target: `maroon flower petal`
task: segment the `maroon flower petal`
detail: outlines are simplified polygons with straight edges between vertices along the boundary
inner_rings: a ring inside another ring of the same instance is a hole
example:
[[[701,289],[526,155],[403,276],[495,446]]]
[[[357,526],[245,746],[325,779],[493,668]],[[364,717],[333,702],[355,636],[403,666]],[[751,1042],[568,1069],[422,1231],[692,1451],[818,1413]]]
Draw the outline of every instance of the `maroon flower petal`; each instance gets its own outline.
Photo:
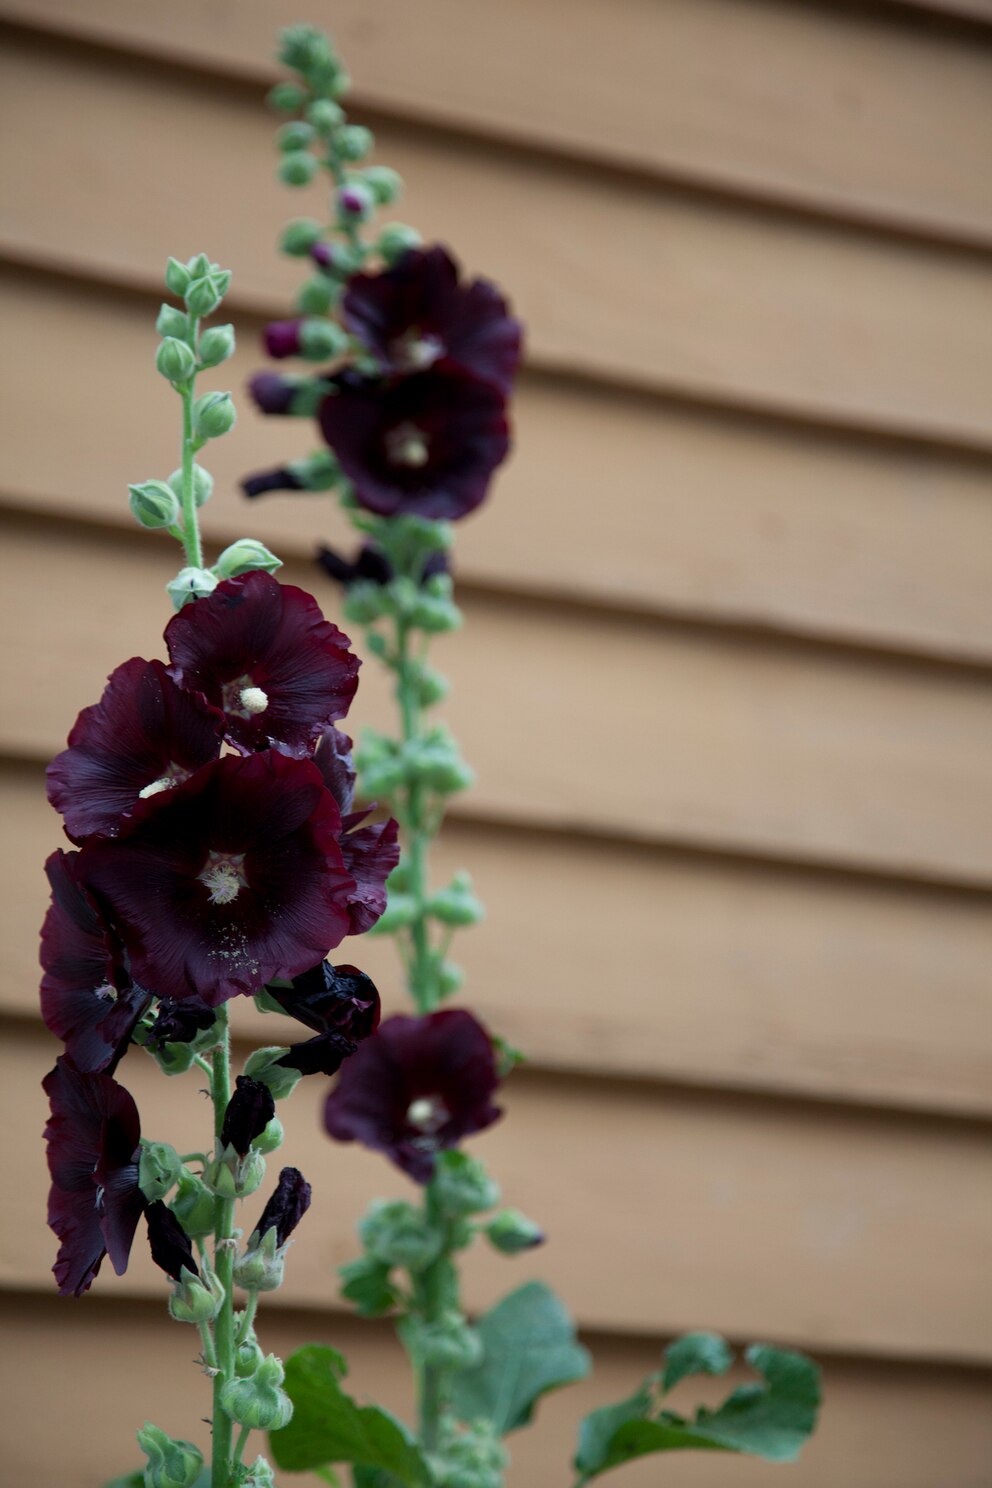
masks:
[[[432,519],[458,519],[483,502],[492,475],[509,450],[509,434],[504,401],[498,389],[445,361],[430,370],[385,382],[351,373],[340,374],[335,380],[336,391],[322,401],[318,415],[321,431],[352,483],[357,500],[368,509],[385,516],[408,512]]]
[[[80,1072],[67,1056],[62,1056],[42,1083],[52,1111],[44,1132],[52,1184],[49,1199],[48,1221],[61,1242],[54,1270],[61,1294],[81,1295],[90,1287],[107,1252],[118,1275],[125,1271],[135,1228],[146,1203],[138,1183],[140,1123],[132,1096],[109,1075]]]
[[[360,1042],[371,1036],[380,1022],[380,999],[376,987],[368,976],[351,965],[332,966],[326,959],[293,980],[292,990],[273,986],[267,989],[285,1012],[316,1032],[317,1037],[291,1046],[279,1062],[304,1074],[322,1073],[328,1075],[336,1073],[345,1059],[354,1054]]]
[[[247,1076],[241,1075],[237,1077],[235,1091],[231,1097],[225,1112],[219,1139],[221,1150],[231,1145],[240,1157],[245,1157],[251,1145],[263,1132],[276,1113],[273,1095],[267,1086]]]
[[[396,265],[380,273],[355,275],[350,281],[342,303],[344,321],[348,329],[378,358],[385,369],[404,373],[421,370],[444,358],[497,387],[504,396],[509,393],[520,359],[522,326],[509,315],[505,300],[494,285],[482,278],[460,285],[457,266],[445,248],[439,245],[406,252]]]
[[[152,1259],[165,1273],[178,1282],[184,1267],[195,1276],[199,1276],[199,1270],[194,1257],[191,1242],[179,1221],[162,1200],[157,1200],[148,1205],[146,1217]]]
[[[41,931],[41,1012],[47,1027],[65,1042],[66,1049],[79,1071],[113,1073],[128,1046],[135,1028],[151,999],[150,993],[132,982],[125,966],[123,949],[94,902],[75,877],[74,866],[79,854],[54,852],[44,866],[51,885],[52,900]]]
[[[399,862],[398,822],[392,819],[366,826],[356,826],[370,813],[364,812],[344,819],[340,843],[346,869],[355,881],[356,887],[349,899],[350,935],[357,935],[370,929],[384,912],[387,900],[386,879]]]
[[[279,584],[270,574],[256,571],[222,582],[209,596],[183,608],[170,622],[164,633],[172,661],[172,675],[181,686],[201,693],[226,715],[227,738],[244,752],[275,748],[300,758],[307,756],[324,727],[345,715],[356,690],[359,662],[349,649],[349,638],[323,617],[315,600],[297,587]]]
[[[320,770],[326,786],[334,798],[343,818],[352,810],[356,775],[352,757],[353,740],[331,724],[324,732],[316,747],[314,761]]]
[[[220,754],[222,717],[202,699],[176,685],[162,662],[132,658],[113,671],[99,703],[81,712],[68,738],[69,747],[54,759],[47,769],[49,800],[64,816],[67,833],[76,841],[92,835],[116,836],[121,822],[143,795],[168,789]]]
[[[339,813],[314,764],[269,751],[248,757],[228,756],[204,767],[155,808],[135,815],[127,836],[114,842],[91,841],[80,854],[80,871],[88,886],[112,907],[130,955],[133,975],[161,996],[182,1000],[194,995],[213,1007],[240,993],[252,995],[271,979],[288,979],[311,966],[347,934],[354,881],[345,870],[338,839]]]
[[[398,1015],[386,1020],[343,1067],[325,1105],[325,1126],[331,1136],[342,1141],[356,1140],[371,1149],[381,1151],[417,1182],[427,1182],[433,1174],[437,1151],[457,1145],[463,1137],[486,1128],[502,1114],[490,1099],[500,1082],[492,1040],[479,1022],[466,1010],[446,1009],[421,1018]]]
[[[282,1246],[293,1232],[310,1206],[312,1190],[299,1170],[293,1167],[286,1167],[281,1170],[276,1190],[267,1202],[253,1233],[260,1242],[270,1228],[275,1228],[277,1245]]]

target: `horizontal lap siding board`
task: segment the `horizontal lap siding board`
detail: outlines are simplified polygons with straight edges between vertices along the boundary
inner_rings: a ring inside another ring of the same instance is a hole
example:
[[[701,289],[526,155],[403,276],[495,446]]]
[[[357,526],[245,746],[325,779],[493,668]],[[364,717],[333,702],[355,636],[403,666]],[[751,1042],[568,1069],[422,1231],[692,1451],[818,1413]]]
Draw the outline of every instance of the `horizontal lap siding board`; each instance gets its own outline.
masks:
[[[352,70],[360,103],[421,119],[699,183],[965,240],[992,241],[992,200],[985,189],[992,166],[992,48],[908,20],[848,9],[726,0],[573,0],[565,26],[558,0],[428,1],[413,8],[402,0],[338,0],[333,9],[334,32]],[[175,0],[167,11],[117,0],[1,0],[0,16],[229,75],[269,81],[275,29],[300,18],[294,0],[255,4]]]
[[[470,1145],[499,1177],[505,1200],[543,1223],[554,1243],[530,1256],[523,1274],[546,1278],[566,1296],[584,1327],[665,1334],[705,1326],[739,1337],[768,1337],[810,1348],[904,1358],[992,1362],[992,1301],[986,1284],[992,1215],[987,1196],[992,1140],[987,1127],[807,1107],[546,1076],[520,1072],[501,1091],[506,1118]],[[293,1248],[292,1288],[273,1303],[327,1309],[332,1269],[355,1255],[354,1223],[374,1197],[410,1191],[406,1181],[357,1145],[332,1146],[319,1128],[326,1081],[304,1080],[281,1113],[288,1137],[278,1160],[298,1166],[315,1186],[306,1242]],[[34,1142],[16,1152],[0,1259],[0,1286],[42,1287],[52,1260],[44,1223],[45,1175]],[[189,1151],[203,1142],[205,1112],[196,1095],[201,1073],[166,1080],[145,1055],[134,1053],[118,1073],[135,1096],[145,1134]],[[0,1082],[9,1121],[28,1131],[41,1130],[46,1103],[38,1082],[53,1060],[55,1043],[43,1028],[8,1024],[0,1053]],[[514,1279],[503,1258],[481,1247],[465,1262],[468,1306],[487,1307]],[[125,1277],[112,1284],[121,1292],[144,1295],[158,1279],[148,1256],[139,1252]],[[258,1211],[261,1199],[246,1201],[245,1223]]]
[[[407,177],[409,211],[427,237],[450,239],[473,269],[483,269],[508,286],[527,323],[534,364],[638,386],[837,423],[992,448],[988,409],[992,362],[992,266],[973,255],[945,252],[646,187],[639,181],[387,126],[380,132],[381,153]],[[18,40],[7,43],[0,70],[7,147],[0,251],[153,286],[159,282],[165,242],[181,254],[201,244],[236,271],[234,306],[283,311],[299,267],[279,262],[270,245],[286,216],[317,204],[317,193],[291,195],[272,178],[272,124],[254,97],[217,96],[206,82]],[[124,207],[120,183],[129,182],[137,200]],[[47,98],[43,114],[33,106],[39,92]]]
[[[470,800],[485,813],[514,820],[886,872],[989,885],[992,816],[986,808],[992,783],[992,686],[968,673],[821,654],[775,642],[726,638],[639,620],[477,597],[467,605],[467,626],[438,647],[438,662],[453,679],[453,697],[443,710],[480,775]],[[127,616],[129,651],[159,655],[165,612],[162,583],[174,560],[163,537],[129,537],[9,520],[4,525],[7,633],[31,636],[31,645],[9,647],[3,661],[4,697],[31,701],[10,710],[0,725],[0,749],[37,756],[59,749],[75,711],[97,699],[106,675],[121,659],[120,620]],[[382,671],[366,666],[356,721],[391,726],[393,708]],[[288,565],[286,579],[309,584],[311,570]]]
[[[459,530],[457,569],[460,580],[733,623],[763,625],[992,663],[992,507],[988,465],[929,449],[852,440],[528,376],[522,382],[514,413],[516,451],[483,513]],[[0,501],[127,524],[126,482],[171,469],[177,458],[177,432],[153,364],[155,301],[8,269],[0,272],[0,313],[7,331],[0,349],[0,377],[7,429],[0,469]],[[208,451],[218,495],[202,513],[206,532],[225,541],[247,528],[282,554],[310,552],[318,535],[352,545],[333,498],[277,495],[248,506],[232,495],[245,472],[308,452],[316,435],[309,421],[261,417],[242,390],[250,372],[263,364],[256,321],[239,317],[240,348],[230,366],[211,374],[208,382],[233,387],[240,406],[237,431]],[[95,429],[92,381],[68,376],[59,385],[59,442],[45,436],[51,408],[47,384],[53,354],[65,369],[85,366],[101,346],[101,403],[114,411],[115,439],[105,440]]]
[[[0,1296],[0,1319],[7,1339],[5,1393],[9,1418],[21,1427],[4,1452],[11,1483],[30,1484],[43,1455],[59,1488],[89,1488],[137,1462],[133,1423],[149,1417],[206,1444],[198,1421],[207,1409],[207,1383],[191,1363],[190,1332],[167,1319],[163,1304],[114,1301],[110,1278],[81,1305],[40,1297]],[[980,1371],[825,1360],[828,1410],[798,1469],[804,1488],[932,1488],[936,1485],[984,1488],[992,1446],[992,1417],[988,1411],[989,1374]],[[582,1413],[628,1395],[637,1380],[657,1368],[660,1340],[624,1340],[592,1335],[594,1374],[590,1379],[548,1396],[538,1408],[536,1428],[511,1435],[511,1484],[519,1488],[569,1488],[568,1464]],[[403,1419],[412,1420],[408,1370],[387,1326],[338,1316],[324,1321],[320,1338],[345,1352],[350,1366],[347,1386],[359,1401],[378,1400]],[[709,1453],[684,1453],[674,1460],[679,1488],[768,1488],[768,1465]],[[273,1309],[263,1300],[258,1329],[264,1348],[284,1356],[315,1337],[313,1316]],[[58,1357],[61,1375],[74,1385],[60,1397],[58,1433],[38,1405],[51,1391],[51,1360]],[[624,1469],[615,1481],[623,1488],[658,1488],[659,1462],[652,1458]],[[723,1384],[694,1378],[681,1388],[679,1403],[715,1398]],[[522,1269],[508,1262],[504,1285],[511,1288]],[[317,1482],[309,1475],[292,1475],[292,1484],[309,1488]],[[308,1242],[303,1230],[289,1261],[290,1279],[294,1257]],[[98,1384],[94,1377],[93,1360],[100,1357]]]
[[[883,1103],[961,1114],[992,1115],[992,1054],[988,1041],[992,918],[985,898],[834,879],[751,865],[715,862],[610,843],[592,843],[456,820],[446,826],[434,873],[436,883],[466,864],[492,916],[457,944],[455,954],[467,971],[470,1003],[535,1065],[548,1068]],[[0,888],[3,944],[8,948],[0,984],[0,1008],[21,1016],[37,1016],[37,935],[49,895],[40,860],[62,841],[58,819],[44,799],[40,766],[0,771],[0,805],[8,842]],[[402,1008],[394,947],[381,939],[347,942],[333,959],[359,964],[373,976],[390,1011]],[[290,1029],[245,1007],[238,1023],[260,1043],[284,1042]],[[539,884],[540,918],[534,915],[534,886]]]

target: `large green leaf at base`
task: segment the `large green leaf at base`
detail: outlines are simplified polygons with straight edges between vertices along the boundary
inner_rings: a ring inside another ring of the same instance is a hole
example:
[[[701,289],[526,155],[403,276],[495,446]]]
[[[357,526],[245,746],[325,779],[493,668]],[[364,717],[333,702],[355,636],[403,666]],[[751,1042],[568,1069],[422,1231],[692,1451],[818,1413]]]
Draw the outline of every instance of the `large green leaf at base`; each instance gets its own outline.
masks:
[[[575,1465],[583,1483],[613,1468],[653,1452],[690,1449],[747,1453],[772,1461],[793,1461],[814,1429],[820,1402],[820,1376],[818,1368],[801,1354],[753,1344],[744,1357],[764,1378],[764,1384],[747,1384],[737,1388],[715,1412],[701,1407],[691,1421],[655,1407],[652,1386],[659,1383],[663,1389],[693,1373],[723,1374],[732,1360],[725,1343],[713,1335],[695,1334],[671,1346],[661,1380],[651,1379],[631,1398],[591,1413],[581,1424]]]
[[[293,1402],[294,1412],[290,1423],[269,1437],[274,1460],[281,1469],[300,1472],[341,1461],[383,1471],[392,1480],[409,1488],[426,1488],[430,1481],[427,1465],[405,1427],[391,1415],[377,1406],[361,1407],[339,1387],[348,1367],[338,1351],[323,1345],[307,1345],[286,1359],[284,1388]]]
[[[490,1421],[500,1435],[529,1423],[537,1400],[548,1391],[584,1377],[590,1370],[589,1352],[576,1342],[573,1322],[555,1294],[541,1283],[531,1282],[514,1291],[476,1322],[476,1328],[485,1350],[480,1365],[456,1375],[452,1388],[452,1408],[466,1422],[484,1419]]]

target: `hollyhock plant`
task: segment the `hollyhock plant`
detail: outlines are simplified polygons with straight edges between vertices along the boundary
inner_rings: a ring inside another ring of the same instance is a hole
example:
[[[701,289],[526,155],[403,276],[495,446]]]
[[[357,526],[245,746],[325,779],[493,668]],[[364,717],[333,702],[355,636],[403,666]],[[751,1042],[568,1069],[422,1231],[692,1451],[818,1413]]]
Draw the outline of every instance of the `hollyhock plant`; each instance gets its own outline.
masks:
[[[419,1184],[433,1177],[437,1154],[495,1122],[502,1112],[491,1100],[500,1083],[494,1044],[480,1023],[467,1010],[447,1009],[420,1018],[397,1015],[383,1022],[374,1038],[368,1039],[343,1069],[325,1104],[324,1123],[330,1135],[340,1141],[356,1141],[385,1154]]]

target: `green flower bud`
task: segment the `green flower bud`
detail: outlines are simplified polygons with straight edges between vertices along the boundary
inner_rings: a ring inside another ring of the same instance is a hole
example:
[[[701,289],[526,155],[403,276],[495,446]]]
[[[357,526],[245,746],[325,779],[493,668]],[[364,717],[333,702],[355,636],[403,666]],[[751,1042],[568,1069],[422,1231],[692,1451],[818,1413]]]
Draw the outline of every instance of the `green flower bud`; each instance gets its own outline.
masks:
[[[148,1460],[144,1473],[145,1488],[193,1488],[204,1469],[204,1458],[198,1448],[190,1442],[172,1438],[151,1423],[147,1422],[136,1434],[138,1443]]]
[[[228,546],[219,556],[214,566],[214,571],[221,578],[232,578],[248,572],[259,570],[272,573],[282,566],[281,560],[276,557],[258,540],[243,538]]]
[[[375,199],[370,188],[365,185],[363,180],[359,178],[348,182],[337,191],[336,198],[338,224],[346,227],[367,220],[372,213]]]
[[[177,1196],[170,1207],[173,1213],[191,1239],[213,1234],[216,1208],[215,1198],[202,1181],[183,1167],[179,1173]]]
[[[359,1235],[368,1254],[386,1265],[404,1267],[412,1271],[421,1271],[437,1258],[443,1248],[443,1237],[428,1221],[421,1211],[405,1201],[375,1201],[359,1224]]]
[[[374,147],[374,136],[371,130],[361,125],[347,125],[339,130],[334,139],[334,146],[341,159],[348,162],[354,162],[363,159]]]
[[[169,1299],[168,1305],[170,1314],[175,1320],[198,1325],[212,1320],[220,1311],[225,1299],[224,1289],[214,1272],[206,1272],[200,1277],[195,1276],[188,1267],[183,1266],[180,1279]]]
[[[426,907],[428,912],[439,922],[452,927],[466,927],[480,922],[486,914],[481,903],[470,889],[460,888],[453,884],[431,897]]]
[[[241,1256],[235,1261],[233,1275],[236,1284],[246,1290],[271,1291],[281,1287],[284,1277],[285,1247],[277,1246],[277,1230],[272,1226],[257,1244],[249,1246]]]
[[[164,302],[160,308],[156,323],[156,332],[163,337],[169,337],[185,340],[189,333],[189,324],[186,314],[181,310]]]
[[[208,275],[202,278],[192,280],[185,294],[185,301],[191,316],[201,319],[213,313],[221,302],[222,297],[212,275]]]
[[[259,1455],[250,1466],[247,1471],[247,1477],[243,1480],[242,1488],[275,1488],[276,1481],[273,1469],[266,1459]]]
[[[194,431],[199,440],[220,437],[230,431],[236,421],[236,412],[230,393],[213,392],[203,395],[195,401],[193,413]]]
[[[318,318],[307,318],[302,323],[299,330],[300,355],[308,360],[324,361],[342,354],[347,349],[349,342],[347,334],[342,327],[331,321]]]
[[[481,1361],[483,1350],[482,1342],[477,1333],[457,1311],[445,1310],[437,1321],[428,1324],[411,1316],[404,1325],[404,1340],[414,1358],[422,1365],[455,1371],[473,1368]]]
[[[406,781],[406,770],[400,758],[384,760],[361,770],[363,794],[369,798],[380,799],[387,799]],[[401,923],[410,923],[410,920],[396,921],[396,928]]]
[[[386,611],[387,603],[382,585],[369,581],[359,581],[348,586],[343,603],[343,611],[346,618],[357,623],[368,624],[380,618]]]
[[[149,529],[157,529],[176,525],[181,515],[181,508],[174,492],[165,482],[152,480],[129,486],[129,505],[133,516],[140,525]]]
[[[306,117],[320,135],[326,136],[341,125],[346,117],[340,105],[330,99],[321,98],[313,101],[306,109]]]
[[[218,365],[232,356],[235,350],[235,333],[233,325],[226,324],[207,329],[201,337],[199,347],[199,361],[202,368],[210,368]]]
[[[274,110],[284,113],[292,113],[302,108],[307,96],[304,89],[292,82],[285,81],[277,84],[268,92],[267,102]]]
[[[200,465],[193,465],[193,488],[196,507],[202,507],[212,494],[214,483],[212,475]],[[177,469],[168,477],[168,483],[180,501],[182,500],[183,473],[181,469]]]
[[[159,345],[156,355],[156,368],[162,376],[174,384],[186,383],[196,370],[196,357],[186,342],[168,335]]]
[[[273,1117],[253,1144],[256,1149],[264,1155],[269,1155],[278,1150],[284,1140],[284,1128],[279,1118]]]
[[[395,170],[384,166],[370,166],[363,171],[363,180],[370,190],[377,204],[383,205],[393,203],[402,193],[402,179]]]
[[[147,1051],[155,1061],[165,1075],[171,1077],[187,1073],[194,1062],[196,1051],[189,1043],[167,1042],[154,1047],[147,1047]]]
[[[388,266],[395,264],[400,257],[411,248],[418,247],[422,241],[421,235],[412,227],[398,223],[390,223],[383,227],[376,242],[376,250]]]
[[[228,293],[232,279],[232,271],[228,270],[222,270],[216,265],[211,265],[210,277],[222,299]]]
[[[289,153],[300,150],[306,150],[313,142],[315,138],[315,130],[312,124],[301,120],[294,120],[280,127],[276,135],[277,147],[282,153]]]
[[[441,673],[425,664],[421,665],[415,676],[415,682],[418,700],[422,707],[430,707],[435,705],[445,698],[449,690],[449,682]]]
[[[276,1431],[287,1425],[292,1417],[293,1407],[289,1397],[281,1387],[284,1377],[283,1365],[273,1354],[264,1358],[250,1378],[229,1380],[223,1387],[220,1394],[220,1404],[229,1416],[240,1425],[259,1430]]]
[[[298,291],[296,303],[300,312],[307,316],[326,316],[339,294],[339,286],[325,275],[318,275],[306,281]]]
[[[220,1156],[209,1164],[204,1174],[204,1183],[217,1195],[227,1198],[243,1198],[256,1191],[264,1180],[266,1164],[263,1154],[253,1145],[245,1157],[241,1159],[233,1147],[228,1146]]]
[[[505,1254],[512,1255],[534,1248],[544,1243],[546,1236],[538,1225],[518,1211],[513,1209],[503,1211],[495,1217],[485,1229],[486,1236],[495,1249]]]
[[[433,1185],[435,1195],[446,1215],[453,1218],[479,1213],[493,1208],[500,1202],[500,1190],[478,1159],[455,1149],[438,1154]]]
[[[301,187],[309,184],[317,173],[318,167],[317,159],[308,151],[295,151],[283,155],[280,160],[277,173],[282,183],[294,187]]]
[[[287,1046],[270,1046],[254,1051],[245,1064],[244,1073],[253,1079],[266,1085],[276,1101],[290,1096],[302,1077],[300,1071],[278,1063],[279,1059],[289,1052]],[[274,1009],[282,1014],[284,1010],[276,1003]]]
[[[443,633],[457,630],[462,624],[462,613],[450,598],[433,595],[426,586],[421,591],[419,599],[410,616],[411,624],[430,633]]]
[[[175,609],[179,610],[187,603],[210,594],[216,587],[218,582],[215,576],[207,570],[194,567],[184,567],[165,587],[173,602]]]
[[[290,256],[306,257],[312,248],[323,236],[324,228],[317,222],[309,217],[294,220],[287,224],[282,233],[280,243],[281,250]]]
[[[186,263],[185,267],[190,280],[201,278],[209,274],[212,268],[211,262],[206,254],[202,252],[191,257]]]
[[[453,995],[461,989],[465,980],[465,972],[461,966],[445,959],[437,969],[437,981],[440,997],[445,999]]]
[[[368,1256],[362,1256],[339,1267],[339,1274],[342,1280],[341,1295],[353,1303],[360,1316],[367,1317],[381,1316],[396,1306],[399,1300],[398,1293],[389,1281],[391,1266]]]
[[[191,277],[188,269],[177,259],[170,257],[167,261],[167,265],[165,273],[165,283],[170,292],[178,296],[183,295],[189,283]]]
[[[139,1163],[139,1185],[146,1199],[150,1202],[162,1199],[175,1186],[183,1169],[178,1153],[169,1143],[152,1142],[142,1139]]]
[[[240,1378],[249,1378],[255,1374],[264,1357],[262,1351],[254,1339],[248,1339],[238,1346],[235,1355],[235,1373]]]
[[[386,886],[389,894],[409,892],[411,885],[411,878],[409,865],[405,860],[401,860],[388,876],[386,882]]]

